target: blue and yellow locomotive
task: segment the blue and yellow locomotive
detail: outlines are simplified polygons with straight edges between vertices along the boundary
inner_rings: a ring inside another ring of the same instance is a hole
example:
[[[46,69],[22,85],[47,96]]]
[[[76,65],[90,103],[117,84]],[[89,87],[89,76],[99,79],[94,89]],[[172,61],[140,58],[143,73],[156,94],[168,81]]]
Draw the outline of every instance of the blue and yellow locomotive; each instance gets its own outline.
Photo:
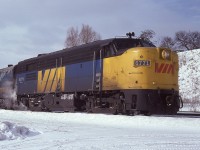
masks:
[[[176,114],[180,107],[180,100],[178,90],[178,58],[177,54],[169,49],[156,47],[151,43],[142,39],[132,38],[131,36],[128,38],[116,38],[98,41],[46,54],[41,54],[36,57],[19,62],[14,68],[13,74],[15,83],[17,87],[17,99],[32,110],[61,111],[67,111],[71,112],[78,111],[84,111],[98,113],[109,113],[118,114],[116,113],[131,114],[139,113],[146,114]]]

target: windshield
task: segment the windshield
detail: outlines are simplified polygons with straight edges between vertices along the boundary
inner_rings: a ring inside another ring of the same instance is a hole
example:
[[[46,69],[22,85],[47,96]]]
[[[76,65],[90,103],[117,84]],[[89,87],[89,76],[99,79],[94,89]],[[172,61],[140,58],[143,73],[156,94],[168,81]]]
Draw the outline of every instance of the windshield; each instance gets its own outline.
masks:
[[[114,42],[115,48],[116,46],[117,51],[122,51],[126,50],[130,48],[139,47],[155,47],[155,45],[154,45],[150,42],[140,39],[115,39]]]
[[[125,38],[127,39],[123,38],[125,39],[114,39],[112,42],[105,46],[103,48],[104,57],[111,57],[113,56],[120,55],[126,51],[127,50],[131,48],[138,47],[155,47],[155,45],[154,45],[150,42],[140,39],[135,39],[127,38],[129,39]]]
[[[144,40],[141,40],[143,46],[141,47],[156,47],[152,42]]]

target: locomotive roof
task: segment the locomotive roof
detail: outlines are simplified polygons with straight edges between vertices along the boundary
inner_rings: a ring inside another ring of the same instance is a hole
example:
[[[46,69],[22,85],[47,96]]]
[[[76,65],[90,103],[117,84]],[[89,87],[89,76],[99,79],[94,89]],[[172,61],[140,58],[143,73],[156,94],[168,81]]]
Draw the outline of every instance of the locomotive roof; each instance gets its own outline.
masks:
[[[93,59],[94,51],[100,51],[101,47],[107,45],[114,40],[114,38],[112,39],[101,40],[78,46],[70,47],[72,48],[67,48],[57,51],[45,54],[40,54],[36,57],[35,57],[21,61],[16,66],[16,72],[18,73],[26,71],[30,71],[34,70],[41,69],[56,67],[61,65],[64,64],[68,64],[77,63],[90,60]],[[62,60],[62,64],[61,63]]]
[[[112,39],[100,40],[78,46],[70,47],[72,48],[67,48],[57,51],[45,54],[40,54],[36,57],[24,60],[18,63],[18,65],[16,67],[17,72],[22,72],[26,71],[39,70],[50,68],[54,68],[55,67],[64,65],[69,64],[79,63],[88,61],[93,60],[94,56],[94,50],[96,53],[96,57],[99,56],[99,53],[102,48],[103,47],[110,44],[111,43],[123,43],[122,45],[127,42],[129,43],[128,46],[133,40],[135,44],[139,41],[144,41],[140,39],[124,38],[110,38]],[[131,48],[135,46],[131,44]],[[150,47],[155,45],[153,45],[149,44]]]
[[[89,50],[96,51],[100,50],[101,47],[107,45],[115,39],[116,38],[111,38],[113,39],[100,40],[85,44],[79,46],[75,46],[70,48],[67,48],[60,50],[48,53],[42,54],[40,54],[36,57],[35,57],[21,61],[17,64],[32,61],[40,59],[46,59],[44,58],[48,57],[62,54],[66,52],[72,53],[70,52],[75,52],[77,53],[82,52],[86,50]]]

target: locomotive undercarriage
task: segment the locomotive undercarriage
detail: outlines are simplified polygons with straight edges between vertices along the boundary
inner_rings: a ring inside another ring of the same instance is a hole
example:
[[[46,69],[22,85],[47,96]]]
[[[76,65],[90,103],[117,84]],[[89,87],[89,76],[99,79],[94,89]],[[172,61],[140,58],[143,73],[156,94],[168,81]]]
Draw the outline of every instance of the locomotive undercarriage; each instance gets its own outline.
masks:
[[[114,91],[108,91],[110,92],[102,93],[103,94],[87,92],[81,93],[56,93],[58,94],[53,93],[36,95],[22,95],[18,97],[18,101],[22,102],[27,108],[33,111],[55,111],[76,112],[74,111],[82,112],[103,113],[110,113],[114,114],[119,113],[125,113],[125,109],[124,100],[118,98],[120,97],[120,96],[118,92]],[[100,97],[101,94],[101,99]]]
[[[169,90],[164,90],[158,89],[156,90],[125,90],[124,93],[126,101],[125,104],[126,108],[126,112],[130,113],[131,114],[137,113],[146,115],[157,114],[176,114],[181,107],[183,106],[181,98],[178,93],[174,90],[173,89]],[[136,113],[135,111],[136,109]]]
[[[134,90],[112,91],[92,92],[60,93],[53,93],[33,95],[24,95],[18,97],[18,101],[22,102],[29,109],[33,111],[54,111],[75,112],[75,111],[82,112],[98,113],[121,114],[125,114],[129,115],[142,114],[146,115],[157,114],[176,114],[182,104],[182,102],[176,91],[172,90],[161,90]]]
[[[106,113],[117,114],[119,113],[124,114],[126,113],[125,104],[124,94],[122,92],[118,91],[105,91],[101,93],[97,93],[88,97],[86,104],[86,109],[88,112],[97,113]]]
[[[159,90],[134,90],[112,91],[106,91],[106,92],[102,94],[101,93],[102,97],[94,96],[89,98],[86,104],[88,105],[86,107],[89,112],[100,113],[124,114],[130,115],[145,114],[143,115],[160,114],[176,114],[181,107],[183,106],[181,98],[178,94],[178,93],[173,90],[161,90],[157,89]]]
[[[33,111],[58,111],[71,112],[78,111],[82,111],[86,108],[82,108],[85,106],[85,101],[81,100],[80,99],[78,104],[77,101],[77,99],[74,93],[67,93],[69,94],[63,93],[50,93],[46,94],[32,95],[27,95],[19,96],[17,100],[21,102],[29,109]]]

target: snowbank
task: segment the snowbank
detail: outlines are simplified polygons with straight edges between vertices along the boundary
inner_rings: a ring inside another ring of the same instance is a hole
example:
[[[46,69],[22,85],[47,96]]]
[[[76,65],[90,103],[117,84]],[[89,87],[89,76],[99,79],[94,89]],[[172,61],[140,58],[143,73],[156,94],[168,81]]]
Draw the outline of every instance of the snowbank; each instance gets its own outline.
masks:
[[[199,86],[200,80],[200,49],[195,49],[197,50],[192,50],[178,53],[179,57],[179,67],[180,65],[179,74],[179,85],[180,93],[184,101],[190,103],[190,107],[195,110],[196,109],[200,108],[198,103],[200,102],[200,84]],[[198,108],[194,108],[197,106]]]
[[[32,136],[37,135],[40,133],[38,132],[32,131],[28,128],[23,126],[17,126],[16,124],[9,122],[0,122],[0,141],[5,140],[12,140],[20,138],[20,139],[24,139],[24,138]]]

